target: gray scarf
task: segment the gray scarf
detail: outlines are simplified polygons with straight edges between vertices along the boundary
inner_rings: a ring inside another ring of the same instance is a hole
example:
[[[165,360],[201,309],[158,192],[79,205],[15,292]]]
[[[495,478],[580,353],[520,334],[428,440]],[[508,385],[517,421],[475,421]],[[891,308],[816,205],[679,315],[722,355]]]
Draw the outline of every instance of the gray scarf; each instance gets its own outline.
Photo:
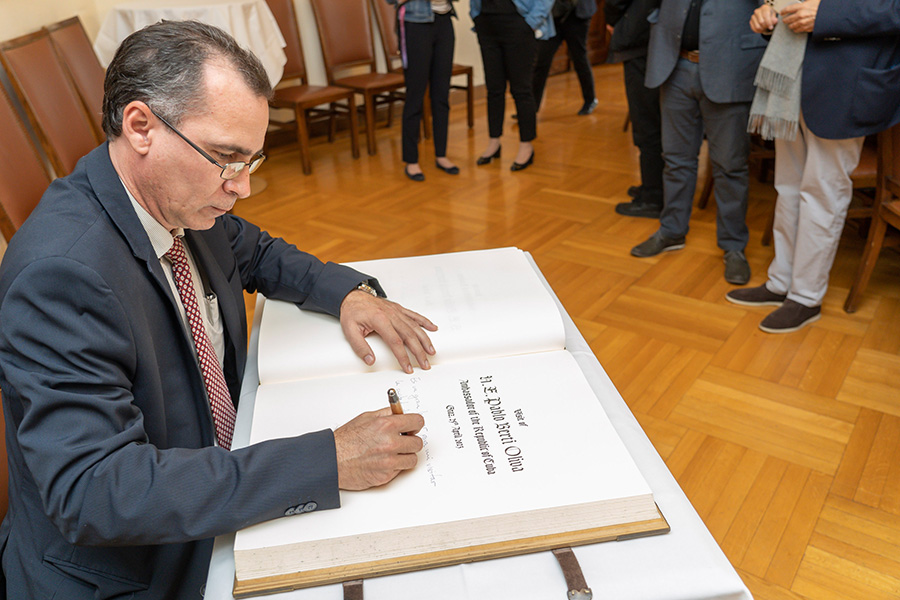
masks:
[[[790,141],[795,139],[797,134],[800,111],[801,80],[802,68],[808,34],[804,33],[794,33],[779,20],[759,66],[754,83],[757,87],[751,107],[748,128],[749,133],[758,133],[763,139],[770,140],[776,138]]]

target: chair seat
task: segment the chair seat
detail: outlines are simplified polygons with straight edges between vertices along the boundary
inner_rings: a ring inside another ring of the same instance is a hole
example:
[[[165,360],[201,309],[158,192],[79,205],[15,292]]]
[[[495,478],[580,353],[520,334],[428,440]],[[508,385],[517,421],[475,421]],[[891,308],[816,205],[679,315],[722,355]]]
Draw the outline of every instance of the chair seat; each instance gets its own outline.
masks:
[[[292,108],[296,105],[307,107],[319,105],[346,98],[349,91],[347,88],[332,86],[298,85],[274,90],[274,97],[271,105],[277,107]]]
[[[453,76],[466,74],[473,71],[473,67],[469,65],[465,65],[453,63],[451,72]]]
[[[404,85],[404,78],[402,74],[393,72],[389,73],[375,73],[373,72],[350,76],[337,79],[333,82],[337,85],[363,91],[376,92],[393,88]]]

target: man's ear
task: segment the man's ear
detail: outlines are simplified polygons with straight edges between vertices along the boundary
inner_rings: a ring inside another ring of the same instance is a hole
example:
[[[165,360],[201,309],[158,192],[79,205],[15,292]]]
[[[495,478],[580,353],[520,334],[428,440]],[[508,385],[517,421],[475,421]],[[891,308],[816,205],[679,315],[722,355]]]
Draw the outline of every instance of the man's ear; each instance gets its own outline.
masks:
[[[122,130],[122,137],[130,144],[134,151],[145,156],[149,151],[155,131],[160,125],[159,121],[154,116],[147,105],[141,101],[134,101],[125,106],[123,111]]]

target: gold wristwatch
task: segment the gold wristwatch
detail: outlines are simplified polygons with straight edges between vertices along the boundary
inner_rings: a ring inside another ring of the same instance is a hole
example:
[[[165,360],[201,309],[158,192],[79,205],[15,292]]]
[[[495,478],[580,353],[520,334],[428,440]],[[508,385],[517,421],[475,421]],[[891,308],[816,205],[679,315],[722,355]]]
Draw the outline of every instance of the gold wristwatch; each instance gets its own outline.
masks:
[[[358,285],[356,289],[367,293],[373,296],[378,297],[378,292],[371,286],[364,282]]]

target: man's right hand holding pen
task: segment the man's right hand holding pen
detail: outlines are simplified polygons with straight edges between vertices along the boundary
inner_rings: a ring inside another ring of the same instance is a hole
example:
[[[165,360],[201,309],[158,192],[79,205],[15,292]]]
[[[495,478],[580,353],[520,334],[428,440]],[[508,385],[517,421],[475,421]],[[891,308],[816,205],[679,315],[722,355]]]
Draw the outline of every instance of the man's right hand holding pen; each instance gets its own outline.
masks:
[[[416,414],[403,414],[399,402],[390,401],[391,406],[362,414],[334,431],[337,460],[339,488],[347,490],[361,490],[386,484],[404,470],[412,469],[417,463],[416,453],[422,449],[424,441],[416,435],[424,425],[423,416]]]

